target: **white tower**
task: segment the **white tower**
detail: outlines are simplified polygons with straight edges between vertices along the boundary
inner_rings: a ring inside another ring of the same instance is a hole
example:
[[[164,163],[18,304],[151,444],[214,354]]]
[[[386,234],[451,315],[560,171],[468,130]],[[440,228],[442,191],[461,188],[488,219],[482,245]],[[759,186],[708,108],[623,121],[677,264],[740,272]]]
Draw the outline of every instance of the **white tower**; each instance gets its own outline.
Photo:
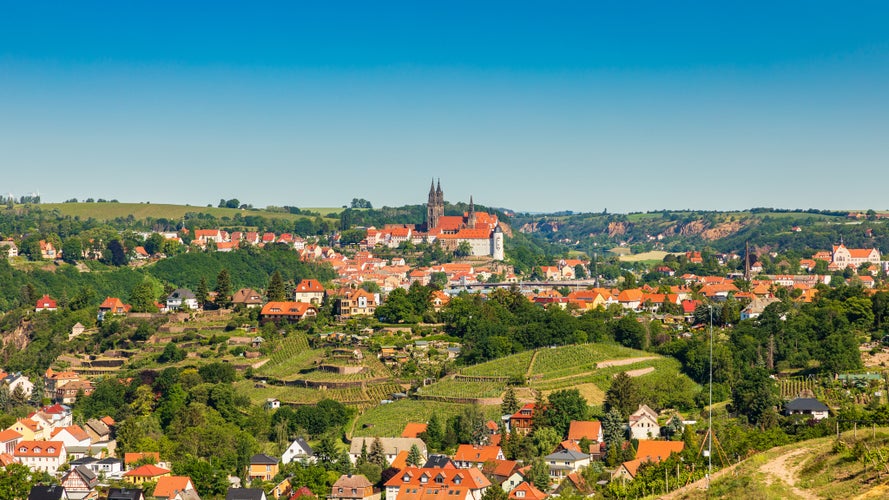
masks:
[[[491,236],[492,240],[492,255],[495,260],[499,260],[501,261],[505,259],[504,246],[504,236],[499,224],[495,228]]]

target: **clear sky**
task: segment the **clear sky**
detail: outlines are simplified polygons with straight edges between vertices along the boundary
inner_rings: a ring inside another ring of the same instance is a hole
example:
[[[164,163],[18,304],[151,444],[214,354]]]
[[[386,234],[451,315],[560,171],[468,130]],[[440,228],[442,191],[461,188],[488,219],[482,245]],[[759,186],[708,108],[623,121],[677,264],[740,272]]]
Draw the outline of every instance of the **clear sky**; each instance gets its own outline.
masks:
[[[233,197],[253,205],[340,206],[359,196],[378,206],[424,202],[430,179],[440,177],[448,201],[469,201],[526,211],[640,211],[666,208],[737,209],[760,206],[795,208],[889,208],[889,1],[716,2],[612,1],[554,2],[368,2],[37,2],[0,0],[0,192],[19,195],[38,190],[46,202],[86,197],[202,205]]]

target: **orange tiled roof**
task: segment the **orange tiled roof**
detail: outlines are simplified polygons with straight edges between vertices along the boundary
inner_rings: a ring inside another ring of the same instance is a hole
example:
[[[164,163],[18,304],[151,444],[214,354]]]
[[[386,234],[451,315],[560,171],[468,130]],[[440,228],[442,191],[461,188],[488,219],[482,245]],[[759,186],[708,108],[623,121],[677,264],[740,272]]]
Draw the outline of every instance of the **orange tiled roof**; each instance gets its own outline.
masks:
[[[14,456],[19,457],[59,457],[64,446],[64,443],[60,441],[20,441],[15,448]]]
[[[421,423],[409,422],[405,427],[400,437],[407,438],[416,438],[420,433],[425,432],[427,428],[427,424]]]
[[[522,482],[511,491],[510,492],[508,497],[509,499],[536,500],[541,500],[547,497],[547,495],[527,482]]]
[[[86,431],[78,425],[73,425],[68,427],[58,428],[53,431],[51,437],[55,437],[56,435],[64,430],[68,432],[74,439],[78,441],[82,441],[90,439],[90,438]]]
[[[165,497],[169,498],[174,496],[178,492],[186,491],[186,489],[194,489],[189,476],[169,476],[159,478],[155,487],[153,496],[158,497]]]
[[[23,437],[21,434],[11,429],[8,429],[0,431],[0,443],[4,443],[15,439],[19,439]]]
[[[146,464],[122,474],[127,477],[153,477],[162,476],[171,472],[169,470],[150,464]]]
[[[639,440],[636,455],[636,459],[649,459],[658,462],[667,458],[673,453],[681,453],[684,449],[684,441],[644,440]]]
[[[501,451],[500,446],[475,446],[467,444],[464,444],[459,446],[453,460],[467,462],[482,463],[488,461],[496,460]]]
[[[158,452],[130,452],[124,454],[124,464],[129,465],[139,461],[144,458],[149,457],[153,458],[156,462],[160,461],[160,457]]]
[[[397,469],[403,469],[407,467],[407,458],[409,455],[409,450],[401,450],[396,456],[390,465],[390,467]],[[404,437],[416,437],[414,436],[401,436]]]
[[[571,421],[569,425],[568,436],[568,440],[579,441],[584,438],[594,441],[598,440],[601,429],[601,423],[598,421]]]
[[[304,316],[309,309],[314,309],[315,307],[311,304],[300,302],[281,301],[283,302],[269,302],[264,305],[261,311],[261,315],[288,316],[295,316],[300,317]]]

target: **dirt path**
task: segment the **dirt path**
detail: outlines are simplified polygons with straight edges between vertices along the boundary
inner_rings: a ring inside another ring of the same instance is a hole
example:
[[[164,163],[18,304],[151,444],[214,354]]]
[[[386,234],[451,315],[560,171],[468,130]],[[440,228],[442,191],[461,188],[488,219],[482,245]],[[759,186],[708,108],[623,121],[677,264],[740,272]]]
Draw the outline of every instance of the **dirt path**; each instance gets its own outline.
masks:
[[[631,370],[624,372],[630,377],[638,377],[652,372],[656,369],[653,367],[640,368],[642,369]]]
[[[605,368],[617,366],[623,366],[637,363],[645,361],[659,359],[658,357],[652,356],[646,357],[628,358],[612,360],[606,360],[595,364],[597,368]]]
[[[801,449],[793,449],[783,454],[778,456],[762,465],[759,471],[767,475],[766,483],[771,484],[776,479],[783,482],[789,486],[791,491],[800,498],[807,500],[815,500],[819,498],[815,495],[807,491],[797,488],[796,473],[800,467],[801,463],[793,464],[790,463],[793,459],[799,456],[810,452],[811,450],[803,448]]]
[[[539,351],[540,350],[535,350],[532,355],[532,357],[529,363],[529,365],[525,375],[526,379],[528,379],[531,377],[533,370],[534,363],[538,355]]]

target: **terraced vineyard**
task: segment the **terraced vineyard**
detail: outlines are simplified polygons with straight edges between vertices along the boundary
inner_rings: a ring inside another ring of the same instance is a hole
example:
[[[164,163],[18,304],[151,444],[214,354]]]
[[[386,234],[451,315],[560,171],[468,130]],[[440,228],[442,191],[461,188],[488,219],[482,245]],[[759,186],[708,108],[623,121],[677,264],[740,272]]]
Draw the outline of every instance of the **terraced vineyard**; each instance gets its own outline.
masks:
[[[581,344],[557,348],[543,349],[539,350],[531,370],[532,378],[536,375],[541,375],[543,379],[552,379],[585,373],[596,369],[596,364],[606,360],[630,358],[647,356],[647,353],[615,345],[603,344]]]
[[[480,382],[470,381],[461,381],[453,379],[446,379],[421,389],[417,392],[421,395],[460,398],[497,398],[501,396],[506,387],[505,382],[491,381]]]
[[[463,375],[472,376],[503,377],[517,377],[526,375],[532,358],[534,353],[533,351],[527,351],[507,357],[464,368],[459,372]]]
[[[393,383],[384,383],[382,384],[378,384],[368,385],[365,390],[368,398],[369,399],[375,402],[391,399],[393,394],[405,391],[399,384]]]
[[[573,375],[561,378],[552,378],[546,377],[539,381],[532,382],[531,387],[540,390],[549,391],[570,388],[580,384],[592,383],[604,391],[608,389],[614,376],[621,372],[649,369],[656,371],[667,371],[679,374],[679,361],[667,358],[654,358],[627,365],[615,366],[604,368],[598,368],[592,371],[582,372],[575,372]],[[645,375],[639,377],[644,379]]]
[[[354,427],[354,436],[400,436],[407,422],[427,422],[434,412],[442,422],[454,415],[458,415],[466,409],[467,405],[445,402],[403,399],[392,403],[379,405],[371,408],[359,416]],[[496,405],[480,407],[488,418],[493,419],[498,417],[500,408]]]
[[[283,380],[290,380],[295,378],[300,370],[312,367],[315,361],[320,360],[323,355],[323,351],[317,351],[310,349],[307,337],[301,333],[294,333],[281,341],[276,350],[265,364],[256,371],[257,375],[279,378]]]

